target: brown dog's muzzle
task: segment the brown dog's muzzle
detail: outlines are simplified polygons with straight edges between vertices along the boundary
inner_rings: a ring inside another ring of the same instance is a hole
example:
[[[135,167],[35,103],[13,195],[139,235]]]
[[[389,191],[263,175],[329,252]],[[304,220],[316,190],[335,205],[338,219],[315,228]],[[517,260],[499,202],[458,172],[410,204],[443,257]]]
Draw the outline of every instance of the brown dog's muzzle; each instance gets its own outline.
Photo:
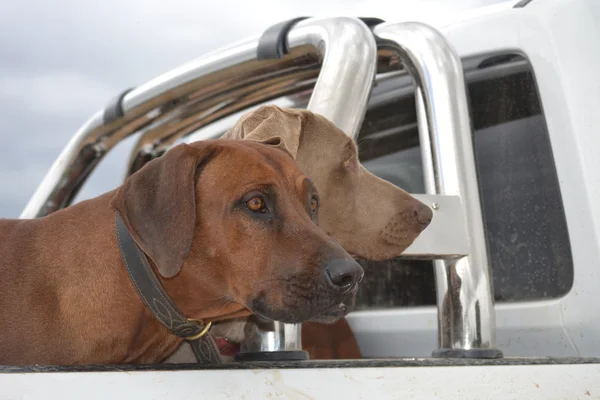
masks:
[[[355,299],[359,284],[364,274],[362,267],[338,244],[322,233],[308,235],[304,241],[304,246],[298,250],[297,257],[281,259],[278,270],[287,272],[265,284],[261,285],[257,295],[251,299],[249,308],[261,317],[288,323],[295,323],[307,321],[333,322],[343,317],[354,307]],[[308,228],[316,232],[316,226]]]
[[[329,284],[331,289],[335,291],[339,291],[341,293],[346,293],[352,290],[362,279],[364,272],[361,266],[356,262],[352,260],[341,259],[338,259],[327,262],[323,268],[326,276],[326,280]]]

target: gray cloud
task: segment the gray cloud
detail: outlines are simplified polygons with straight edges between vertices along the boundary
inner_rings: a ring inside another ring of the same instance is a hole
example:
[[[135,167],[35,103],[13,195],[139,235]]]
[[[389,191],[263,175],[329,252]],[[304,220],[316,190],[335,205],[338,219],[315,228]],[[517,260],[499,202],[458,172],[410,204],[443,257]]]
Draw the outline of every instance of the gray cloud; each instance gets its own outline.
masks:
[[[259,33],[273,23],[299,15],[337,15],[382,16],[397,15],[402,19],[431,12],[432,7],[439,9],[452,7],[469,8],[477,5],[495,3],[500,0],[421,0],[399,1],[351,0],[327,2],[313,0],[291,1],[224,1],[216,2],[173,0],[168,2],[161,0],[30,0],[24,1],[0,0],[0,138],[4,152],[0,160],[0,217],[17,217],[52,163],[77,129],[96,111],[123,89],[143,83],[158,75],[207,52]],[[118,185],[124,166],[122,161],[127,155],[131,139],[110,153],[86,184],[79,198],[95,196]]]

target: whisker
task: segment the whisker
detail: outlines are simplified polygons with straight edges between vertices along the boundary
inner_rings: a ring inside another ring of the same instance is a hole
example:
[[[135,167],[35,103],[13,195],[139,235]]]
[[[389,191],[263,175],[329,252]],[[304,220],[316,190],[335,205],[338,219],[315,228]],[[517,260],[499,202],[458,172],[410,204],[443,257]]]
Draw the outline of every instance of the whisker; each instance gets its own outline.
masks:
[[[219,308],[216,312],[217,315],[221,313],[220,312],[230,304],[234,303],[233,299],[228,300],[221,308]]]
[[[222,296],[206,298],[202,297],[198,297],[194,296],[195,298],[196,299],[208,301],[216,301],[224,299],[227,299],[231,296],[227,295],[222,295]]]

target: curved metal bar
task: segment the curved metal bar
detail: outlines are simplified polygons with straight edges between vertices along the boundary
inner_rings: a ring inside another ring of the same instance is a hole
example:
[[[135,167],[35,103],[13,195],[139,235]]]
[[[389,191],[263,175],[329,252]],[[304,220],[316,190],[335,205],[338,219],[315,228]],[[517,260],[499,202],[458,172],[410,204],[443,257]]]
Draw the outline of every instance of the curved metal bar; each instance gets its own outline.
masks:
[[[207,125],[222,118],[257,104],[292,93],[303,87],[312,87],[318,74],[318,68],[311,66],[283,74],[279,76],[242,84],[237,87],[233,87],[221,93],[211,93],[196,99],[188,99],[169,112],[163,113],[148,129],[144,130],[132,148],[126,170],[126,177],[132,174],[152,159],[166,151],[175,144],[178,140]]]
[[[91,171],[108,151],[121,140],[135,132],[142,131],[141,138],[136,145],[128,169],[128,174],[133,172],[156,155],[156,151],[163,151],[179,137],[213,120],[271,97],[280,96],[301,82],[314,77],[318,61],[322,58],[322,65],[307,109],[327,117],[351,137],[356,138],[363,119],[376,70],[377,52],[375,41],[368,27],[357,18],[339,18],[309,19],[301,22],[292,28],[287,37],[290,53],[278,60],[256,60],[257,39],[251,40],[186,64],[127,93],[121,101],[122,117],[106,124],[100,111],[79,130],[54,164],[22,213],[21,218],[41,217],[59,209],[68,206]],[[279,325],[273,328],[282,338],[280,350],[301,350],[301,325]],[[269,335],[259,333],[258,343]],[[251,349],[256,340],[250,340],[247,347]]]
[[[377,62],[377,48],[373,35],[367,26],[363,22],[350,24],[346,22],[350,18],[336,18],[334,22],[326,25],[322,24],[319,32],[311,27],[313,23],[309,20],[299,23],[288,37],[290,46],[307,41],[324,53],[323,66],[316,83],[307,109],[324,116],[332,122],[353,139],[357,137],[365,114],[368,100],[375,77]],[[329,46],[327,42],[333,42],[335,38],[344,38],[345,43],[335,46]]]
[[[318,67],[319,59],[323,57],[323,64],[337,71],[339,66],[349,66],[344,75],[366,73],[364,82],[350,88],[330,80],[340,78],[335,72],[322,69],[321,87],[344,95],[356,91],[351,97],[359,100],[349,110],[365,104],[375,71],[372,66],[372,76],[368,76],[368,71],[347,59],[367,58],[366,53],[375,58],[376,47],[369,29],[359,19],[342,17],[338,18],[310,19],[301,22],[292,28],[288,35],[290,53],[278,60],[256,60],[257,39],[249,40],[193,61],[163,75],[127,93],[122,100],[123,117],[105,124],[102,111],[94,115],[75,135],[54,163],[22,213],[20,218],[37,218],[68,206],[89,174],[107,152],[121,140],[136,132],[152,130],[166,113],[177,113],[180,104],[194,98],[203,99],[213,94],[258,83],[263,80],[282,76],[282,71],[296,71]],[[315,100],[312,107],[341,125],[345,130],[360,126],[365,111],[345,121],[350,112],[331,111],[331,96],[322,95]],[[348,48],[356,52],[356,56],[346,57]],[[220,105],[232,103],[238,98],[234,97]],[[364,94],[364,102],[359,101]],[[207,113],[215,109],[207,108]]]
[[[194,96],[202,98],[193,110],[194,121],[182,121],[174,127],[161,125],[143,134],[134,146],[127,170],[130,175],[155,156],[165,151],[177,140],[217,119],[242,109],[298,90],[298,86],[313,78],[317,78],[307,109],[325,116],[353,138],[357,136],[364,117],[367,102],[376,70],[377,50],[372,36],[367,34],[368,28],[355,18],[342,18],[310,19],[298,23],[288,34],[288,42],[290,49],[309,43],[318,53],[311,53],[311,60],[318,58],[323,60],[320,72],[317,64],[309,65],[276,76],[272,73],[261,76],[255,73],[247,82],[239,76],[235,83],[219,82],[220,86],[203,86],[203,92]],[[253,85],[266,87],[263,92],[257,92]],[[339,99],[347,99],[342,107]]]
[[[436,260],[436,280],[438,303],[439,349],[434,352],[434,356],[449,357],[499,357],[502,353],[496,349],[495,328],[495,316],[491,278],[475,164],[472,137],[462,64],[458,54],[442,35],[428,25],[412,22],[396,24],[382,24],[373,29],[376,36],[381,39],[380,46],[394,49],[416,81],[418,88],[416,95],[417,105],[423,107],[419,113],[421,149],[423,156],[426,189],[429,194],[456,195],[461,198],[470,247],[470,255],[451,261]],[[426,124],[422,122],[423,110],[426,117]]]

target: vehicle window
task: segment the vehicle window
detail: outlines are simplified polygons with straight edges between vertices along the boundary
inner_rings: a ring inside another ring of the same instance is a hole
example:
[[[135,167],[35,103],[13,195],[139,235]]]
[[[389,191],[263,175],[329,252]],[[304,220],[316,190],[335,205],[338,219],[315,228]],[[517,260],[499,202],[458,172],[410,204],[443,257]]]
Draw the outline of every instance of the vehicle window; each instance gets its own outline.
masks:
[[[573,278],[573,266],[566,222],[549,138],[532,71],[523,57],[511,55],[506,57],[494,58],[481,63],[473,79],[466,77],[474,137],[476,164],[484,214],[484,226],[488,242],[496,302],[502,302],[534,300],[560,297],[571,289]],[[424,189],[413,92],[409,92],[402,96],[376,105],[368,111],[358,139],[361,160],[368,169],[377,175],[412,193],[423,193]],[[395,259],[383,262],[361,262],[366,272],[359,294],[358,309],[388,308],[402,306],[434,305],[436,301],[433,262]],[[520,68],[505,68],[505,72],[498,74],[498,63],[519,64]],[[395,90],[394,83],[379,84],[379,92]],[[486,77],[487,68],[496,72]]]

